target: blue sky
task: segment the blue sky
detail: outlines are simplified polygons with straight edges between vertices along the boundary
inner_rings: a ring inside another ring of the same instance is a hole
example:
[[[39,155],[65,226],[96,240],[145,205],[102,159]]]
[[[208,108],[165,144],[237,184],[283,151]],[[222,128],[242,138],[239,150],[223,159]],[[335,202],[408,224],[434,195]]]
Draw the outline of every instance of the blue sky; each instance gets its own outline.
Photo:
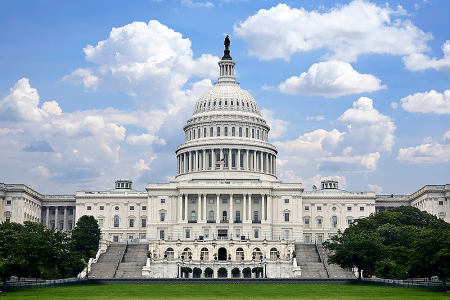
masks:
[[[346,190],[404,194],[412,193],[426,184],[450,183],[450,32],[450,2],[442,0],[386,1],[237,1],[24,1],[17,0],[0,2],[0,182],[26,184],[42,193],[72,194],[79,190],[100,190],[112,188],[116,179],[132,179],[135,188],[143,190],[148,182],[166,182],[175,176],[176,167],[175,148],[184,141],[183,126],[191,115],[196,101],[218,78],[217,62],[223,53],[223,39],[227,33],[231,38],[231,54],[236,64],[237,81],[254,96],[271,128],[270,141],[278,147],[278,177],[286,182],[302,182],[307,191],[324,179],[337,179]]]

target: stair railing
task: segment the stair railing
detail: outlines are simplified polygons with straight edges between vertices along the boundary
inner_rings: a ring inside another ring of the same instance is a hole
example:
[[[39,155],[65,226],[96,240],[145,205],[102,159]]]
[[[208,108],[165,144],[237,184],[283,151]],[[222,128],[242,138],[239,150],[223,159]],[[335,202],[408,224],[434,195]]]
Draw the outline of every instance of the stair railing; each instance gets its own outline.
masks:
[[[318,248],[316,243],[313,245],[315,245],[315,249],[319,256],[320,263],[321,261],[323,264],[328,278],[330,278],[328,270],[327,265]]]
[[[115,270],[113,276],[114,279],[116,275],[116,273],[121,262],[123,262],[124,257],[128,247],[128,240],[125,246],[125,248],[121,254],[119,259],[116,264]]]

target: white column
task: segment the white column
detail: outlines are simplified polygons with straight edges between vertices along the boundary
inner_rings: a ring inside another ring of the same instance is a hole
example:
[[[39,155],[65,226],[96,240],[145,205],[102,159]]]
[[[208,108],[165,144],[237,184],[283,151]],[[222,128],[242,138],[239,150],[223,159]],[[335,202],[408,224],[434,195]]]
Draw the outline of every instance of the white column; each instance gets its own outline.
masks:
[[[203,150],[202,155],[203,162],[202,166],[202,170],[206,170],[207,169],[206,166],[206,150]]]
[[[220,223],[220,217],[219,206],[220,196],[218,193],[216,196],[216,223]]]
[[[185,152],[184,155],[184,164],[183,173],[187,173],[187,167],[188,169],[187,160],[187,152]]]
[[[188,194],[185,194],[185,198],[184,200],[185,204],[184,213],[184,220],[187,221],[188,219],[188,201],[189,199]]]
[[[205,221],[206,221],[207,217],[206,202],[207,204],[207,194],[202,195],[204,196],[203,199],[203,216],[202,220]]]
[[[192,172],[192,165],[193,167],[192,160],[193,160],[192,157],[192,153],[190,152],[188,152],[189,162],[189,172]]]
[[[201,220],[201,198],[202,200],[201,194],[198,194],[198,198],[197,202],[198,201],[197,205],[198,207],[197,220]]]
[[[64,217],[63,230],[64,230],[68,229],[66,228],[67,220],[67,208],[68,207],[64,206]]]
[[[58,206],[55,206],[55,229],[58,229]]]
[[[265,173],[270,173],[269,168],[269,153],[266,153],[265,158],[265,164],[266,168]]]
[[[271,221],[272,217],[272,195],[267,195],[267,220],[270,221]]]
[[[230,221],[228,222],[233,223],[233,218],[234,220],[233,215],[234,217],[233,208],[233,202],[234,202],[233,198],[233,194],[230,194],[230,215],[229,219]]]
[[[256,172],[257,170],[257,152],[258,151],[254,150],[253,159],[253,171]]]
[[[250,169],[250,152],[247,148],[245,151],[246,151],[246,170],[249,171]]]
[[[237,156],[237,166],[236,166],[237,168],[235,169],[240,170],[240,162],[241,164],[240,155],[240,149],[238,149]]]
[[[220,157],[219,157],[221,161],[223,158],[223,148],[220,148]],[[224,165],[222,162],[220,165],[220,170],[223,170],[224,169]]]
[[[246,211],[247,211],[246,207],[247,205],[247,199],[248,195],[244,194],[243,195],[243,218],[241,218],[245,221],[247,220],[247,216]]]
[[[249,194],[249,214],[248,212],[249,218],[247,219],[251,220],[253,219],[252,204],[252,194]]]
[[[49,229],[50,228],[49,215],[50,206],[47,206],[46,209],[46,225]]]
[[[262,214],[261,221],[265,221],[266,217],[265,219],[265,196],[263,193],[261,196],[262,212]]]
[[[260,170],[258,170],[262,173],[264,168],[263,167],[264,163],[263,158],[263,153],[261,150],[260,155],[260,166],[259,164]]]
[[[183,195],[181,194],[179,195],[178,196],[178,220],[179,222],[182,221],[182,207]]]

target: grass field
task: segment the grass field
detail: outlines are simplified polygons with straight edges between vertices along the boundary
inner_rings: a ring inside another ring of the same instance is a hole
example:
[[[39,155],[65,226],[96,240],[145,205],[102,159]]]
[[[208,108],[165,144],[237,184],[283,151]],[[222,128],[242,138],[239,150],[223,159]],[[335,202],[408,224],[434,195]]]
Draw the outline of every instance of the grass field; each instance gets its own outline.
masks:
[[[417,299],[450,299],[450,295],[446,293],[419,289],[357,285],[335,284],[105,284],[103,285],[84,285],[49,288],[29,289],[18,291],[0,293],[0,299],[43,299],[47,300],[58,299],[102,299],[106,300],[123,299],[343,299],[347,300],[356,299],[406,299],[410,300]]]

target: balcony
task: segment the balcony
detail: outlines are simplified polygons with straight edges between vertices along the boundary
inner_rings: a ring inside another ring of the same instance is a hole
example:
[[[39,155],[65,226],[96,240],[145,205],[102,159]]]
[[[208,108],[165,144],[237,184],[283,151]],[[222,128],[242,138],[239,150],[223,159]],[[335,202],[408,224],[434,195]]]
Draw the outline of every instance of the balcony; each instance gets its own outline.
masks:
[[[197,220],[188,220],[188,223],[197,223]]]
[[[234,220],[234,223],[242,223],[242,221],[240,220]]]
[[[252,220],[252,223],[256,223],[260,224],[261,222],[261,220]]]
[[[221,220],[220,223],[229,223],[229,220]]]
[[[214,220],[207,220],[207,223],[216,223],[216,221]]]

